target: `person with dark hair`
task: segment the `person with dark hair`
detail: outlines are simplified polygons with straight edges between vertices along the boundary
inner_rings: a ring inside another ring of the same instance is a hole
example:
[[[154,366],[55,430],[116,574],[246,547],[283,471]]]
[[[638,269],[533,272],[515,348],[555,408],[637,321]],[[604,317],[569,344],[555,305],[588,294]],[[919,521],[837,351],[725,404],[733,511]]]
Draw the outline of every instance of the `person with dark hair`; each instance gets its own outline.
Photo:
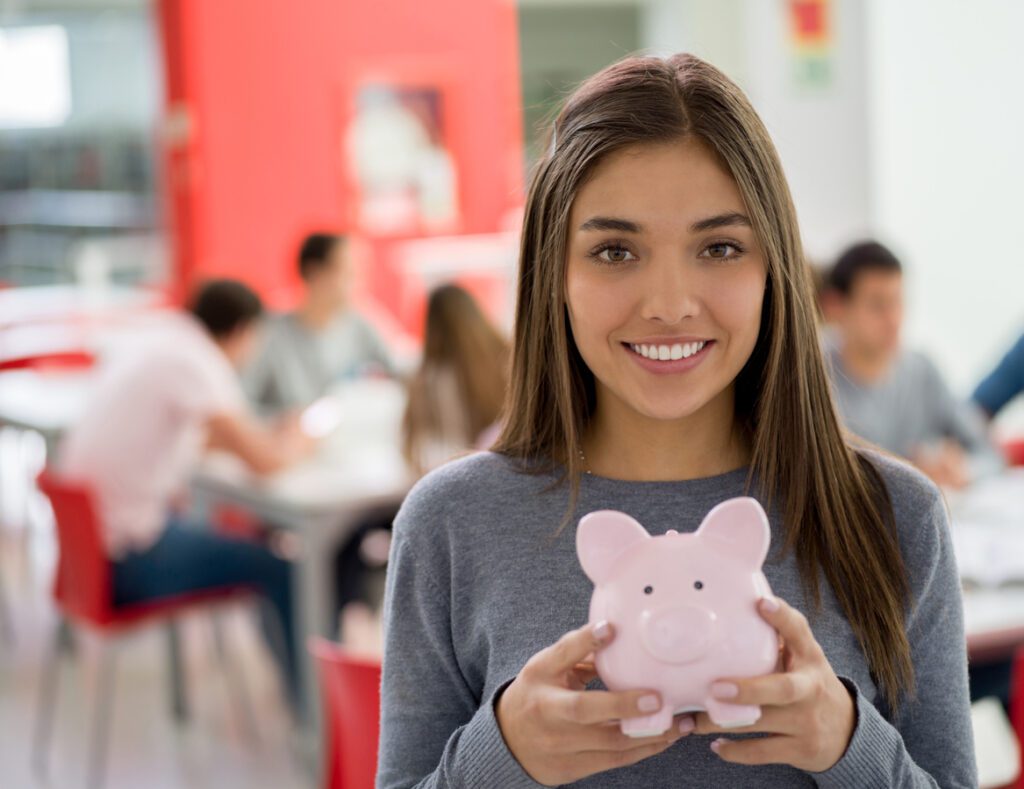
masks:
[[[284,422],[276,430],[265,429],[250,415],[236,371],[252,353],[262,307],[258,295],[240,282],[220,280],[207,283],[198,291],[186,312],[167,317],[103,371],[89,403],[62,443],[59,456],[60,474],[87,485],[95,495],[111,565],[112,594],[115,605],[127,605],[226,585],[251,584],[271,602],[283,626],[284,638],[268,639],[281,662],[290,699],[297,700],[299,664],[294,653],[289,565],[263,545],[217,534],[205,524],[194,523],[176,507],[204,446],[232,452],[256,473],[272,473],[304,457],[313,446],[295,422]]]
[[[334,382],[375,370],[391,375],[396,375],[396,368],[385,345],[372,325],[350,306],[353,265],[350,240],[343,236],[326,233],[312,233],[300,244],[297,265],[306,291],[303,301],[295,311],[270,317],[264,326],[259,351],[243,374],[245,389],[251,400],[264,412],[276,413],[305,407],[325,393]]]
[[[828,276],[827,312],[836,330],[827,350],[836,404],[847,427],[856,435],[914,463],[938,484],[960,489],[978,476],[1001,469],[1002,460],[988,439],[981,415],[969,404],[956,400],[934,363],[922,353],[904,349],[899,341],[903,318],[903,280],[901,263],[889,249],[875,241],[866,241],[849,247],[838,259]]]

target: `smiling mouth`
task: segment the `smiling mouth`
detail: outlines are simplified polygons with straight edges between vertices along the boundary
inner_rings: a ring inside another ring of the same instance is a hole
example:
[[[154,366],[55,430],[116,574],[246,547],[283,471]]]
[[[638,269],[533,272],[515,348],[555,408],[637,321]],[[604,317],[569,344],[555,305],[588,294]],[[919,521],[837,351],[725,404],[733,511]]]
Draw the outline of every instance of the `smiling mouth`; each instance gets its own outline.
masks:
[[[688,343],[665,345],[641,344],[623,343],[624,346],[643,358],[655,361],[673,361],[690,358],[701,351],[714,341],[697,341]]]

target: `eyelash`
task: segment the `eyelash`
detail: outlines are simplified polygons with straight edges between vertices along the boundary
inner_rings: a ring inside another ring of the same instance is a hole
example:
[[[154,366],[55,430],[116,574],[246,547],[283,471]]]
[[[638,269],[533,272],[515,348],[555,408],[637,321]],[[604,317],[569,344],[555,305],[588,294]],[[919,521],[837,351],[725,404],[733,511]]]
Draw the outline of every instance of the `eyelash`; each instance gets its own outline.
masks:
[[[727,261],[734,260],[742,256],[746,250],[742,245],[734,241],[715,241],[706,245],[699,256],[718,261]],[[636,256],[624,245],[618,242],[608,242],[600,245],[587,255],[598,264],[609,266],[620,266],[634,261],[632,260],[614,261],[606,260],[600,256],[607,251],[621,251]],[[736,251],[732,254],[722,257],[712,257],[704,254],[710,249],[715,247],[730,247]]]

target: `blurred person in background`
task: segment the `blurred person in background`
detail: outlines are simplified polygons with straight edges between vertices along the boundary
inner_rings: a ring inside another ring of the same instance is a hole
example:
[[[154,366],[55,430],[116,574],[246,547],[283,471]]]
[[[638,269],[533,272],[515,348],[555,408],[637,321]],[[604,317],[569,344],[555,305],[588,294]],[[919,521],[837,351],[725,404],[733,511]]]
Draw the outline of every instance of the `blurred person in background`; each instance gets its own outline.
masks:
[[[428,300],[423,359],[409,386],[409,398],[402,425],[403,455],[418,477],[467,451],[488,446],[496,436],[508,384],[509,343],[488,319],[470,293],[456,285],[443,285],[432,292]],[[379,608],[394,511],[369,518],[339,553],[336,564],[339,606],[343,620],[342,633],[365,631],[372,609]]]
[[[493,436],[502,411],[507,389],[509,349],[508,342],[492,324],[469,293],[457,285],[445,285],[434,290],[429,298],[423,360],[410,385],[409,399],[403,422],[403,452],[411,467],[421,475],[469,449],[482,448],[489,436]]]
[[[1002,409],[1024,391],[1024,336],[1023,334],[1004,356],[993,370],[979,383],[972,396],[972,400],[980,407],[988,418],[995,418]]]
[[[337,382],[376,371],[395,376],[397,372],[389,351],[373,326],[350,306],[353,275],[351,243],[345,236],[325,233],[313,233],[305,238],[299,250],[298,267],[305,289],[304,300],[295,311],[269,317],[265,322],[257,353],[243,373],[245,391],[262,412],[279,413],[304,408],[323,395]]]
[[[879,242],[868,241],[852,246],[841,255],[829,274],[824,310],[835,330],[826,348],[837,405],[847,427],[857,435],[897,455],[907,458],[942,487],[961,488],[977,477],[1000,469],[1003,461],[988,439],[983,421],[972,405],[957,400],[931,360],[921,353],[903,348],[899,339],[903,320],[903,268],[893,253]]]
[[[235,584],[251,584],[274,606],[283,628],[284,640],[267,638],[280,660],[291,702],[297,700],[298,666],[294,652],[289,564],[263,545],[218,534],[206,524],[192,522],[181,506],[189,478],[206,447],[230,452],[258,474],[274,473],[310,453],[313,441],[303,434],[295,421],[284,421],[274,431],[263,427],[250,414],[237,372],[254,350],[262,307],[259,297],[243,283],[220,279],[201,287],[188,311],[170,317],[105,370],[82,416],[67,434],[60,451],[61,475],[89,485],[96,498],[112,569],[113,603],[118,606]]]

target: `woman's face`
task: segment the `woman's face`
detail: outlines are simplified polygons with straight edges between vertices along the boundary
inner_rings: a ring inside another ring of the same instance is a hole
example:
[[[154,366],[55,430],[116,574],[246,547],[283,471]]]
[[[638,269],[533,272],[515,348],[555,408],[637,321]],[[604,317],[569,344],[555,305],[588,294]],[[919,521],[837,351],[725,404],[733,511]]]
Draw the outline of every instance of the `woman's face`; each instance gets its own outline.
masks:
[[[692,415],[719,398],[732,396],[732,384],[753,351],[758,336],[766,279],[764,259],[735,181],[705,146],[694,138],[669,143],[638,145],[619,151],[601,162],[577,195],[571,211],[567,250],[566,291],[572,332],[581,355],[596,379],[599,409],[620,405],[653,420],[678,420]]]

